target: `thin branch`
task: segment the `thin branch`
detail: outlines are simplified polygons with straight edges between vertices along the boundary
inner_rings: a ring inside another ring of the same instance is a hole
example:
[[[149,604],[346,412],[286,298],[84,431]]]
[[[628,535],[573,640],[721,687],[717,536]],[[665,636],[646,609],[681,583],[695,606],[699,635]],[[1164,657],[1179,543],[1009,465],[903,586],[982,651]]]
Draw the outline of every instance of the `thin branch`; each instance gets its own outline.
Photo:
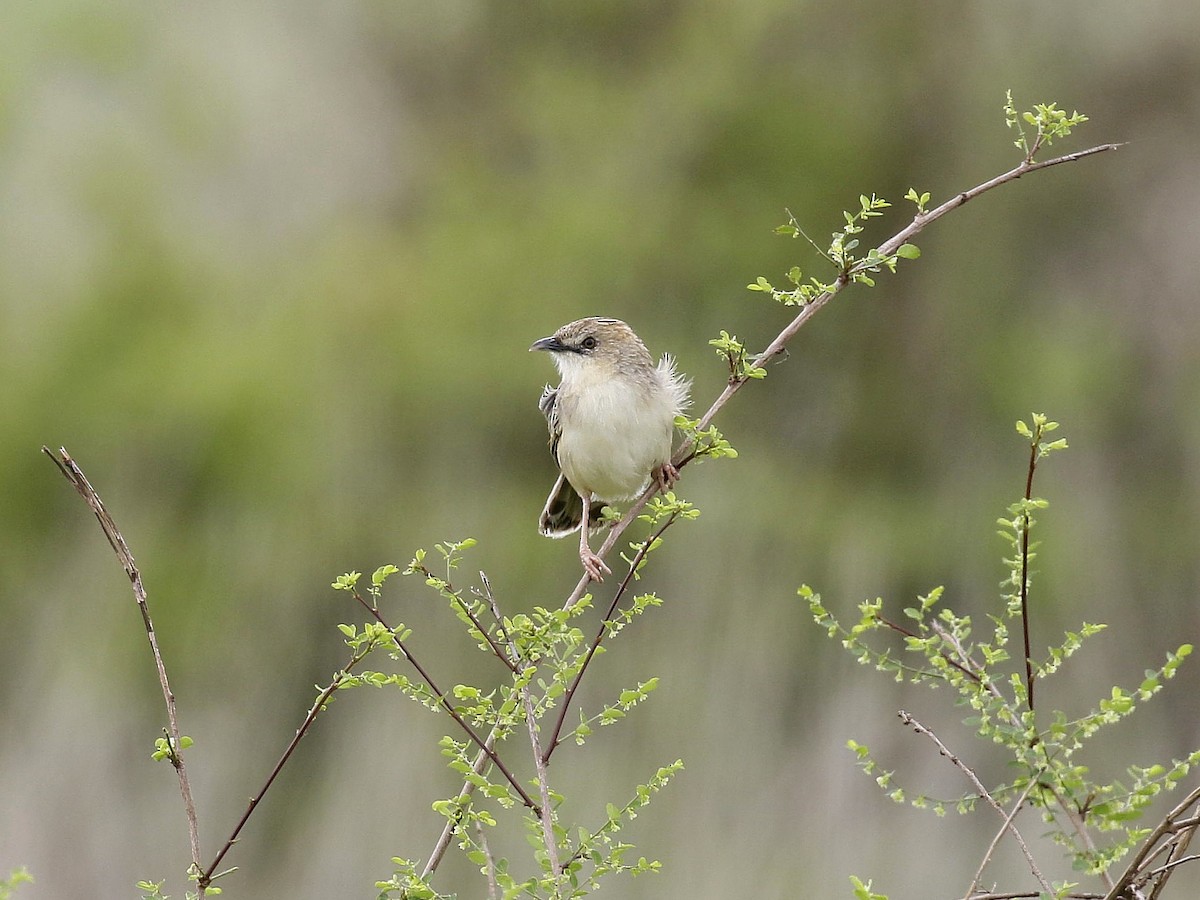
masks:
[[[369,651],[353,654],[346,668],[336,673],[331,681],[321,692],[259,791],[251,798],[245,810],[223,846],[207,868],[203,870],[199,880],[202,890],[214,879],[216,870],[225,856],[237,841],[243,828],[288,761],[300,742],[310,729],[316,718],[324,709],[329,699],[349,675],[352,669],[365,659]]]
[[[489,846],[482,824],[476,821],[476,839],[485,859],[484,873],[488,884],[488,900],[500,900],[500,890],[497,882],[495,860]]]
[[[483,590],[472,588],[474,594],[486,603],[497,627],[500,641],[508,642],[508,635],[492,591],[490,581],[484,571],[480,570],[479,575]],[[497,642],[482,626],[476,617],[472,615],[472,620],[476,622],[476,626],[485,634],[494,652],[498,653],[514,674],[518,674],[519,668],[520,656],[516,653],[515,646],[510,643],[508,650],[501,650],[498,646]]]
[[[1026,843],[1012,821],[1012,816],[1003,809],[973,771],[947,747],[934,733],[905,711],[901,710],[898,714],[902,722],[933,741],[940,753],[965,775],[979,793],[993,808],[1005,822],[1005,827],[1018,845],[1026,859],[1032,874],[1047,894],[1053,895],[1054,889],[1041,872]]]
[[[622,598],[638,569],[653,545],[658,541],[666,530],[677,519],[677,513],[672,513],[657,531],[645,540],[639,547],[626,574],[615,592],[607,613],[601,620],[600,626],[589,648],[581,666],[564,696],[551,738],[546,747],[544,761],[548,762],[550,757],[561,741],[560,737],[567,713],[577,689],[590,662],[597,651],[608,629],[613,616]]]
[[[426,880],[434,874],[449,847],[457,823],[448,821],[443,830],[421,874],[421,879]],[[481,774],[489,759],[488,751],[493,748],[500,730],[495,726],[485,740],[486,748],[480,750],[473,763],[472,770],[476,775]],[[460,799],[464,799],[473,793],[476,786],[473,781],[465,781],[459,795]]]
[[[454,589],[452,584],[447,580],[438,579],[443,586],[445,592],[467,617],[489,646],[496,657],[515,675],[518,671],[516,661],[510,660],[505,653],[480,620],[471,607]],[[419,571],[427,577],[434,578],[433,573],[423,566],[418,566]],[[480,571],[480,575],[486,585],[486,575]]]
[[[877,247],[878,253],[883,256],[893,256],[900,247],[930,224],[982,194],[1034,172],[1120,148],[1124,143],[1108,143],[1041,162],[1024,161],[1016,167],[955,196],[933,209],[916,215],[912,222]],[[770,360],[784,352],[787,345],[807,322],[851,281],[853,270],[839,275],[831,285],[804,305],[793,319],[749,365],[747,369],[763,368]],[[660,487],[654,480],[631,508],[611,529],[597,554],[603,560],[646,502]],[[704,430],[735,394],[751,379],[744,374],[730,378],[724,389],[697,423],[697,431]],[[673,464],[679,470],[694,458],[691,446],[686,444],[675,453]],[[569,607],[586,593],[590,579],[585,573],[564,605]]]
[[[453,821],[447,821],[424,867],[421,877],[426,880],[434,874],[449,847],[458,823]],[[493,616],[502,629],[508,648],[509,658],[515,663],[521,658],[515,644],[503,628],[503,618],[487,577],[481,570],[480,577],[484,590],[484,595]],[[493,749],[500,732],[499,726],[494,726],[485,741],[485,748],[480,750],[472,764],[472,771],[476,776],[482,773],[489,759],[487,751]],[[464,782],[460,797],[465,799],[473,793],[476,786],[474,781],[469,780]]]
[[[537,775],[541,802],[539,810],[543,835],[543,842],[547,852],[547,859],[552,877],[557,879],[563,872],[559,861],[557,843],[554,827],[554,813],[548,778],[547,761],[543,753],[539,736],[536,712],[530,687],[527,683],[522,690],[522,698],[530,741]]]
[[[1045,897],[1045,893],[1033,891],[1024,891],[1022,892],[982,892],[969,895],[969,900],[1028,900],[1038,900]],[[1090,892],[1071,892],[1061,895],[1054,895],[1062,897],[1066,900],[1103,900],[1104,895]]]
[[[1021,614],[1024,642],[1024,659],[1026,675],[1027,703],[1029,711],[1034,712],[1034,689],[1035,683],[1031,650],[1030,623],[1028,604],[1028,594],[1029,534],[1031,518],[1027,507],[1032,498],[1032,490],[1037,461],[1039,432],[1035,432],[1034,439],[1031,443],[1031,451],[1024,497],[1026,505],[1022,515],[1021,550],[1021,579],[1020,592]]]
[[[971,669],[954,659],[947,653],[939,650],[938,654],[947,664],[952,666],[977,684],[981,682],[981,677]],[[894,622],[879,614],[875,614],[875,619],[888,628],[906,637],[917,639],[918,635],[910,630]],[[931,628],[942,637],[944,641],[948,639],[948,635],[943,633],[934,622]]]
[[[412,654],[396,632],[383,618],[377,607],[367,602],[356,589],[352,595],[379,623],[392,632],[397,647],[406,660],[413,666],[437,700],[439,704],[486,755],[503,775],[528,808],[536,810],[538,806],[495,752],[492,746],[474,730],[453,707],[425,669]]]
[[[1104,900],[1120,900],[1125,897],[1136,882],[1145,880],[1144,868],[1148,860],[1156,856],[1161,849],[1158,845],[1165,837],[1186,834],[1191,835],[1197,826],[1193,823],[1180,831],[1179,822],[1192,808],[1200,802],[1200,786],[1191,792],[1174,808],[1169,812],[1143,843],[1140,849],[1121,876],[1104,897]]]
[[[486,629],[467,603],[455,594],[455,600],[491,649],[496,657],[514,674],[518,673],[517,664],[507,656],[498,643]]]
[[[543,842],[547,852],[547,859],[552,876],[557,879],[562,874],[554,825],[554,812],[545,757],[543,753],[539,734],[538,719],[530,685],[527,681],[521,688],[521,696],[537,779],[540,797],[539,815],[542,822]],[[484,586],[486,601],[497,621],[501,622],[498,605],[486,576],[481,572],[481,580]],[[518,673],[519,650],[514,640],[506,634],[508,659],[513,672]],[[503,653],[496,647],[498,653]]]
[[[989,845],[976,871],[969,888],[962,900],[974,900],[979,882],[993,855],[1001,839],[1007,832],[1011,823],[1022,807],[1031,790],[1036,783],[1036,779],[1031,777],[1025,788],[1013,804],[1012,808]]]
[[[170,687],[166,670],[148,608],[147,597],[141,577],[129,547],[99,496],[77,464],[64,447],[60,447],[57,455],[44,445],[42,450],[55,464],[93,511],[108,541],[131,582],[135,599],[139,608],[155,663],[167,711],[170,751],[169,758],[176,771],[186,816],[193,865],[200,870],[200,850],[197,815],[182,753],[181,738],[176,709],[175,695]]]
[[[542,826],[543,839],[551,874],[556,880],[563,872],[559,859],[554,818],[554,809],[550,791],[547,764],[548,756],[543,754],[539,733],[538,720],[530,684],[528,680],[521,688],[522,701],[538,783],[541,803],[539,812]],[[485,578],[484,582],[489,604],[498,617],[498,606]],[[513,660],[519,659],[519,650],[511,636],[508,640],[508,653]]]

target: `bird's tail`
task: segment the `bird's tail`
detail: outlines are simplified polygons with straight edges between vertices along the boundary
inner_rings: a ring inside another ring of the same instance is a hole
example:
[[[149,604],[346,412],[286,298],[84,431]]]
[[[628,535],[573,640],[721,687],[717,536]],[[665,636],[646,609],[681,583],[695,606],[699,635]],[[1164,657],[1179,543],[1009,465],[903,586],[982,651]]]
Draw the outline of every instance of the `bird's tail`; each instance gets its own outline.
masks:
[[[547,500],[539,521],[539,530],[542,535],[553,538],[562,538],[578,530],[582,521],[583,499],[567,480],[564,475],[560,474]],[[593,501],[589,511],[589,533],[595,533],[607,525],[601,514],[605,504],[599,501]]]

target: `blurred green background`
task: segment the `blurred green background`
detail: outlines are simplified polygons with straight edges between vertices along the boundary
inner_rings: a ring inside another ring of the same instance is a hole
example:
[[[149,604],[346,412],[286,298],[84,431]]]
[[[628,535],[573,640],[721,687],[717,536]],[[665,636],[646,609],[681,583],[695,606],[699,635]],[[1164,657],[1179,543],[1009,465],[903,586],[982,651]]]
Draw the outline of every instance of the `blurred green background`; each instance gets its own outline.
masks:
[[[682,756],[688,766],[631,831],[663,874],[609,886],[622,898],[846,896],[852,871],[899,897],[960,896],[997,824],[984,813],[964,823],[893,806],[854,768],[846,738],[867,742],[910,788],[953,797],[965,789],[954,771],[894,720],[903,705],[993,779],[1004,778],[936,695],[904,689],[855,666],[813,626],[794,590],[808,582],[842,615],[877,594],[899,606],[940,583],[950,604],[980,619],[996,605],[1003,547],[993,523],[1023,488],[1025,454],[1012,422],[1038,409],[1061,421],[1072,450],[1049,461],[1037,489],[1049,501],[1035,591],[1035,642],[1044,647],[1083,619],[1111,624],[1041,696],[1079,714],[1115,681],[1131,686],[1170,649],[1200,636],[1200,313],[1194,272],[1200,229],[1200,5],[1184,2],[838,4],[756,0],[735,4],[602,2],[498,4],[467,0],[177,5],[47,0],[5,5],[0,55],[0,871],[25,863],[39,880],[21,898],[132,897],[135,879],[169,877],[181,897],[187,834],[172,770],[148,758],[164,712],[131,590],[91,516],[38,448],[67,446],[99,489],[140,563],[187,735],[205,855],[211,858],[344,653],[335,624],[361,617],[328,583],[341,572],[398,563],[439,539],[478,537],[463,576],[483,568],[507,610],[560,603],[579,573],[572,545],[540,539],[534,522],[554,475],[535,401],[553,369],[528,344],[581,314],[618,315],[694,377],[698,411],[720,391],[725,373],[706,342],[724,327],[761,348],[790,315],[743,286],[796,265],[826,277],[809,248],[771,233],[788,208],[822,240],[864,191],[897,201],[868,239],[884,239],[908,220],[907,187],[944,199],[1017,163],[1000,110],[1008,87],[1024,105],[1053,100],[1093,119],[1063,151],[1121,139],[1127,148],[1022,180],[969,205],[918,238],[924,256],[872,290],[849,290],[801,331],[787,359],[737,397],[718,422],[742,457],[687,469],[679,489],[704,515],[674,531],[643,584],[667,600],[598,662],[582,701],[593,708],[626,684],[661,675],[658,693],[622,725],[556,757],[554,777],[585,825],[660,765]],[[457,789],[435,745],[450,725],[384,693],[344,694],[311,734],[228,858],[227,898],[371,897],[393,854],[424,858],[440,829],[429,803]],[[1161,697],[1101,741],[1090,761],[1101,777],[1200,746],[1195,665]],[[389,599],[443,682],[497,677],[421,584],[399,582]],[[1032,887],[1017,856],[1001,854],[991,877],[1006,887]],[[441,888],[484,896],[467,865],[445,865]]]

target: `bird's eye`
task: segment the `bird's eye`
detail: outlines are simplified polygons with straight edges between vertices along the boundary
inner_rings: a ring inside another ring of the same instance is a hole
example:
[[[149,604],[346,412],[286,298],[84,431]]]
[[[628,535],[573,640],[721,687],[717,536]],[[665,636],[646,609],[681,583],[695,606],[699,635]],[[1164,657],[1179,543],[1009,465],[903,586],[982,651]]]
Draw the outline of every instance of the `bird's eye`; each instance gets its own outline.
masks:
[[[595,349],[598,345],[597,339],[593,336],[589,335],[581,341],[581,347],[585,350],[590,351]]]

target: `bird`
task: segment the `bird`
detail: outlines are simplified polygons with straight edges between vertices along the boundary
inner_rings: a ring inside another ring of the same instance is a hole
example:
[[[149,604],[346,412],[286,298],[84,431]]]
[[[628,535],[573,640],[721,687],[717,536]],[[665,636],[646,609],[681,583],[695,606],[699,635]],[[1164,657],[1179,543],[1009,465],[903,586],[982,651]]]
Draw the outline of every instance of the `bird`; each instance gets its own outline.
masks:
[[[627,323],[615,318],[594,316],[573,321],[533,343],[529,350],[549,352],[562,381],[557,387],[545,386],[538,405],[547,420],[551,452],[561,470],[540,515],[539,532],[555,539],[580,531],[579,557],[589,579],[599,582],[611,569],[590,549],[589,534],[601,527],[600,516],[606,502],[629,500],[639,495],[653,478],[664,491],[672,486],[679,474],[672,462],[675,417],[688,407],[691,381],[677,372],[673,357],[665,354],[656,364],[647,348]]]

